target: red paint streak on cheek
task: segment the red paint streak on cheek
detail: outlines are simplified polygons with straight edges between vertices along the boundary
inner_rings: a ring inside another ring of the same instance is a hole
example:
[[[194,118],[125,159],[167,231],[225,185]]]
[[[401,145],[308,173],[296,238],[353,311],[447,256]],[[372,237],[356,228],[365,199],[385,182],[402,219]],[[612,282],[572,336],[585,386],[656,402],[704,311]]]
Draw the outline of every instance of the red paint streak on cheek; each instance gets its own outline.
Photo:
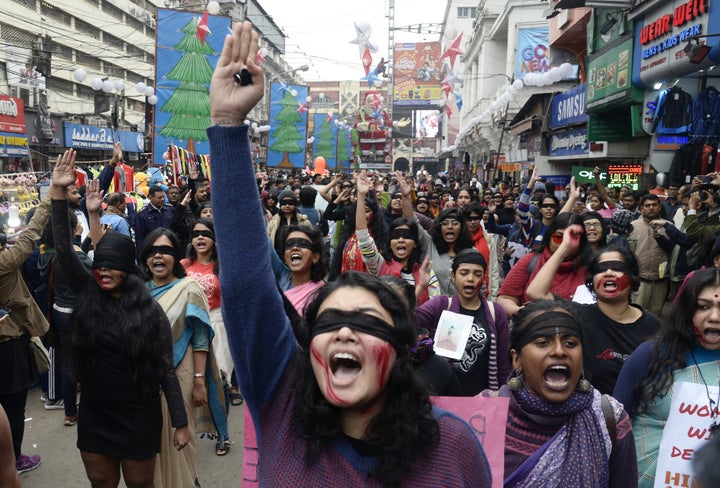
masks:
[[[616,281],[616,285],[619,291],[622,291],[626,289],[631,286],[631,281],[629,277],[625,274],[622,275],[615,280]]]
[[[107,288],[101,281],[101,278],[99,270],[94,269],[92,272],[94,278],[99,287],[104,290]]]
[[[381,390],[383,390],[387,380],[391,353],[392,351],[392,346],[386,342],[380,345],[373,346],[373,354],[375,358],[377,366],[376,369],[377,378],[376,378]]]
[[[692,329],[695,335],[701,343],[704,342],[702,337],[702,333],[700,329],[696,326],[692,326],[694,327]]]
[[[329,368],[327,363],[314,346],[311,345],[310,350],[311,354],[313,358],[320,366],[322,368],[325,381],[325,395],[328,400],[333,403],[340,405],[347,405],[347,402],[339,398],[333,390],[330,383],[329,374]]]

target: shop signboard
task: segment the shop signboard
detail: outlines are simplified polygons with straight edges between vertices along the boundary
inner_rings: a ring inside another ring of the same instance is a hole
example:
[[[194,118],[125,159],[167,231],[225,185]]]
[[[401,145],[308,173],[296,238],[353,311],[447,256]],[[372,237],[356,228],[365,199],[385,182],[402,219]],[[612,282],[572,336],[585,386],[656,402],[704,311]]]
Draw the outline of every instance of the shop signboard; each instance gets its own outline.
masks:
[[[626,141],[632,139],[632,124],[628,113],[624,110],[619,114],[604,114],[601,116],[592,116],[588,123],[588,135],[590,141],[607,141],[611,142]]]
[[[574,177],[577,183],[595,183],[594,167],[572,166],[571,170],[572,172],[572,177]],[[606,182],[607,178],[607,171],[602,171],[600,175],[601,181]]]
[[[690,37],[711,35],[720,32],[720,8],[713,7],[714,3],[709,0],[676,0],[661,2],[635,20],[634,43],[633,84],[649,88],[656,82],[689,74],[716,64],[720,59],[720,48],[717,43],[704,38],[699,40],[701,44],[707,42],[714,46],[705,60],[698,64],[691,63],[684,50]]]
[[[588,152],[588,134],[586,126],[553,134],[549,136],[549,144],[548,155],[552,157],[569,156],[574,156],[586,155]]]
[[[393,104],[398,105],[435,105],[442,99],[441,84],[443,79],[442,64],[440,60],[441,50],[440,41],[434,42],[404,43],[395,43],[393,72],[394,84],[394,97]]]
[[[24,109],[24,103],[22,99],[4,95],[0,95],[0,132],[6,132],[25,135],[26,131],[26,125]]]
[[[550,126],[553,129],[561,128],[565,126],[583,124],[587,123],[588,117],[585,112],[586,84],[580,84],[565,92],[554,96],[551,103]]]
[[[91,149],[112,151],[115,142],[120,141],[125,152],[144,152],[144,136],[142,132],[134,132],[121,130],[115,131],[107,127],[101,127],[64,123],[64,135],[66,146],[71,148],[84,149]]]
[[[633,47],[632,35],[628,35],[623,38],[619,39],[617,44],[603,52],[588,58],[588,73],[586,93],[586,110],[590,113],[602,112],[618,106],[642,102],[642,91],[632,86],[630,78]]]
[[[0,157],[29,157],[28,138],[25,134],[21,134],[10,132],[0,132]]]
[[[608,187],[621,187],[626,185],[637,191],[639,187],[640,175],[643,174],[643,164],[609,164],[607,171],[609,175],[609,180]]]

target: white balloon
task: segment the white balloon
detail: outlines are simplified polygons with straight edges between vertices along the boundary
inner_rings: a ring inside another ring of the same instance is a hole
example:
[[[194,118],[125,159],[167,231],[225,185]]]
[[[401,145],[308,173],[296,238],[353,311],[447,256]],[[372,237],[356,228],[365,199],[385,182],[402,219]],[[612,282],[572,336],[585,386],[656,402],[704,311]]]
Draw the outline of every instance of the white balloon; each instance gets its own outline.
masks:
[[[293,97],[296,97],[298,93],[297,90],[293,90],[295,89],[291,90],[291,92],[290,92]]]
[[[153,87],[149,86],[147,86],[144,93],[145,93],[146,96],[149,97],[155,94],[155,91]]]
[[[552,67],[548,73],[553,82],[557,82],[561,80],[563,77],[558,67]]]
[[[250,121],[246,119],[245,121],[244,119],[244,124],[246,125],[250,125],[251,123]]]
[[[83,82],[86,78],[87,74],[84,69],[80,68],[77,68],[73,73],[73,78],[78,82]]]
[[[148,103],[152,105],[153,105],[157,104],[158,100],[158,98],[157,96],[153,94],[147,98]]]
[[[169,154],[166,150],[162,155],[162,158],[165,160],[169,159]]]
[[[524,85],[523,81],[519,79],[517,79],[513,81],[512,85],[515,90],[518,91],[522,89]]]
[[[325,94],[324,92],[320,92],[318,95],[318,96],[320,99],[325,98]]]
[[[113,88],[113,84],[111,81],[107,80],[105,80],[104,82],[103,80],[101,87],[103,91],[103,92],[108,93],[112,92]]]
[[[306,98],[306,102],[311,102],[312,100],[312,98],[309,94]]]
[[[135,86],[136,91],[140,93],[144,93],[146,89],[147,85],[143,82],[138,82]]]
[[[102,79],[98,77],[94,77],[90,82],[90,87],[97,91],[101,89],[103,84],[103,83]]]
[[[251,126],[253,129],[257,129],[258,128],[258,124],[256,122],[252,122],[251,125]]]
[[[518,91],[515,87],[511,85],[506,89],[506,93],[511,94],[509,95],[514,96],[517,92]]]
[[[116,80],[115,82],[114,80],[113,86],[116,91],[121,92],[125,90],[125,85],[123,80]]]
[[[544,84],[545,85],[549,85],[553,83],[553,81],[552,77],[549,72],[546,72],[542,74],[541,78]]]
[[[212,0],[207,3],[207,10],[210,15],[216,15],[221,12],[220,11],[220,6],[218,2],[214,0]]]

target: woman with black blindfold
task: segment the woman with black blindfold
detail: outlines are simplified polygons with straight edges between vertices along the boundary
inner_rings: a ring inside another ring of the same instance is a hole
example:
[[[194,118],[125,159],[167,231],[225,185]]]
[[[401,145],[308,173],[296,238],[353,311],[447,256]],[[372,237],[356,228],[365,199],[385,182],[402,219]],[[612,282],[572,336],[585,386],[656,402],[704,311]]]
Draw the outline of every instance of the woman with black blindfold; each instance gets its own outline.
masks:
[[[82,387],[78,416],[78,445],[88,478],[94,486],[118,486],[121,473],[128,486],[152,486],[157,452],[160,452],[162,423],[161,402],[158,385],[162,386],[174,431],[171,435],[175,449],[182,450],[191,438],[180,389],[172,364],[172,333],[165,313],[149,294],[135,264],[135,247],[129,236],[109,231],[96,244],[92,273],[84,266],[73,249],[69,224],[66,188],[75,183],[74,163],[75,151],[67,150],[54,168],[51,188],[53,233],[57,259],[68,283],[78,297],[72,316],[71,350],[74,373]],[[92,228],[100,230],[99,211],[102,196],[99,191],[89,191],[87,202]]]
[[[423,385],[415,373],[407,355],[417,339],[412,313],[405,299],[373,275],[349,271],[320,289],[306,311],[305,334],[295,336],[270,269],[269,248],[259,201],[245,198],[240,203],[217,197],[228,192],[254,192],[255,181],[248,139],[248,127],[241,122],[263,95],[264,75],[254,61],[259,39],[249,22],[235,25],[233,35],[227,37],[211,83],[211,116],[215,125],[207,129],[211,146],[214,181],[214,209],[217,221],[224,224],[217,227],[219,252],[224,262],[220,275],[224,298],[223,311],[243,393],[254,420],[259,449],[258,482],[262,486],[489,486],[491,480],[485,455],[472,430],[458,418],[432,407]],[[235,72],[250,75],[250,84],[234,83]]]

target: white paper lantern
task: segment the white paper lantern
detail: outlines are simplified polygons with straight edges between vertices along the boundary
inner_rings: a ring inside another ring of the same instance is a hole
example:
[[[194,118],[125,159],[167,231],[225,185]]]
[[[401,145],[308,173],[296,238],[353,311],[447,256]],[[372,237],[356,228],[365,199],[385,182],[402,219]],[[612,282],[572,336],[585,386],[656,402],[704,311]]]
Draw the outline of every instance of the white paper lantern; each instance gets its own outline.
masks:
[[[256,122],[252,122],[251,124],[251,128],[253,129],[257,129],[258,128],[258,124]]]
[[[559,68],[555,67],[554,67],[550,69],[548,73],[553,82],[558,82],[563,78]]]
[[[113,88],[113,83],[108,80],[104,80],[106,81],[102,81],[102,83],[101,87],[103,92],[108,93],[112,92]]]
[[[523,81],[519,79],[517,79],[513,81],[512,85],[515,90],[518,91],[522,89],[524,85]]]
[[[565,62],[567,63],[562,63],[559,68],[563,77],[564,78],[568,78],[572,76],[574,71],[573,65],[569,63]]]
[[[544,85],[551,85],[553,81],[552,77],[549,72],[546,72],[542,74],[541,78]]]
[[[320,92],[318,95],[319,98],[321,99],[325,98],[325,94],[324,92]]]
[[[149,86],[147,86],[144,92],[145,94],[145,96],[149,97],[155,94],[155,91],[153,87]]]
[[[144,93],[147,87],[145,83],[143,82],[138,82],[135,86],[136,91],[140,93]]]
[[[119,92],[123,92],[125,89],[125,85],[123,80],[115,80],[113,84],[114,89]]]
[[[220,6],[218,2],[214,0],[211,0],[211,1],[207,3],[207,10],[210,15],[216,15],[220,13]]]
[[[511,85],[506,89],[506,93],[511,94],[509,95],[514,96],[516,93],[517,95],[517,89],[515,89],[515,87]]]
[[[97,91],[101,89],[103,84],[103,83],[102,79],[98,77],[94,77],[90,82],[90,85],[92,89]]]
[[[291,90],[291,92],[290,92],[293,97],[296,97],[298,93],[297,90],[293,90],[295,89]]]
[[[73,74],[73,78],[78,82],[83,82],[86,78],[87,74],[85,70],[81,68],[78,68],[74,70]]]
[[[151,95],[151,96],[147,98],[147,102],[151,105],[156,105],[158,101],[158,97],[155,95]]]
[[[251,123],[250,121],[246,119],[245,121],[244,119],[244,124],[246,125],[250,125]]]

